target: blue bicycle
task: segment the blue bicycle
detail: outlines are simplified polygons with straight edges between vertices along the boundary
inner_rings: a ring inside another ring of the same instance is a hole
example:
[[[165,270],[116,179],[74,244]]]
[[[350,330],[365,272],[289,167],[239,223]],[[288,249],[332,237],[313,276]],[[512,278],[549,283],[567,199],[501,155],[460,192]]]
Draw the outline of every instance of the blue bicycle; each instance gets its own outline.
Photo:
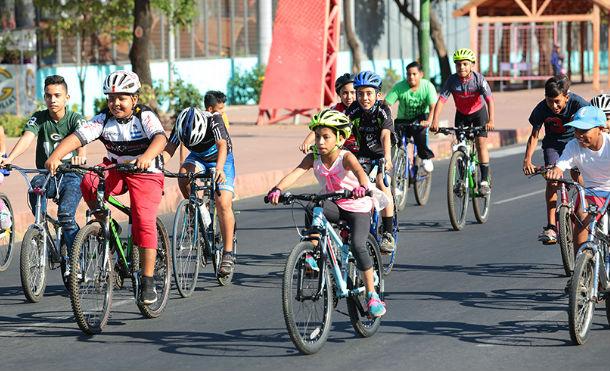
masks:
[[[341,298],[346,298],[349,316],[353,327],[361,337],[371,337],[378,331],[381,321],[379,317],[370,318],[366,302],[366,295],[361,272],[357,269],[355,260],[349,248],[350,232],[346,222],[338,222],[339,234],[335,230],[332,225],[324,216],[322,204],[325,200],[337,200],[351,197],[351,192],[345,191],[328,194],[305,194],[295,195],[286,193],[280,197],[280,202],[289,205],[301,201],[314,203],[313,216],[311,228],[303,232],[300,243],[293,248],[286,261],[282,285],[282,301],[285,323],[292,341],[299,351],[306,354],[313,354],[320,350],[326,341],[330,331],[332,310]],[[376,291],[382,301],[384,289],[380,252],[376,239],[370,234],[366,244],[373,261]]]
[[[409,186],[413,184],[415,199],[418,205],[422,206],[426,204],[429,198],[432,180],[432,173],[425,171],[422,165],[422,161],[417,155],[417,147],[412,139],[407,139],[406,132],[407,129],[413,129],[424,128],[419,124],[419,120],[410,121],[412,120],[396,119],[395,125],[400,136],[398,145],[394,147],[393,154],[394,169],[391,183],[392,187],[392,192],[395,198],[396,209],[399,211],[405,209]],[[409,156],[408,144],[413,144],[412,156]]]

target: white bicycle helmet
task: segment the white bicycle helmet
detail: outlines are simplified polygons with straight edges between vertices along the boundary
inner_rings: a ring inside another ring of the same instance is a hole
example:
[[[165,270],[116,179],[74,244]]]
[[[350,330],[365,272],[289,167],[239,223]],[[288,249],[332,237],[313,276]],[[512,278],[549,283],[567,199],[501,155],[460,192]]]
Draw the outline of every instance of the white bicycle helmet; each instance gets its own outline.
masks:
[[[600,108],[606,115],[610,114],[610,94],[599,94],[591,99],[591,105]]]
[[[138,75],[130,71],[121,70],[113,72],[107,76],[104,82],[103,86],[103,90],[104,94],[118,93],[135,94],[138,92],[141,86]]]
[[[201,112],[197,107],[190,107],[181,111],[176,120],[176,132],[184,145],[188,147],[197,145],[204,139],[207,129],[208,117]]]

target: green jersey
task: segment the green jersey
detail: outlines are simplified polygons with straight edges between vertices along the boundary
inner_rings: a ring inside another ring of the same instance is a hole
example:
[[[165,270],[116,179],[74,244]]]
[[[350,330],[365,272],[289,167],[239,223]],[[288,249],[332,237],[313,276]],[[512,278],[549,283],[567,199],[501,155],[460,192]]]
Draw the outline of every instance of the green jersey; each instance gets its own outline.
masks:
[[[388,104],[391,105],[398,101],[399,105],[397,119],[414,120],[423,115],[428,115],[430,105],[436,103],[437,97],[436,90],[433,84],[429,81],[422,78],[417,90],[413,91],[406,80],[401,81],[394,85],[391,90],[387,95],[385,99]]]
[[[35,112],[25,126],[24,131],[29,131],[38,136],[36,151],[36,166],[39,170],[44,168],[44,164],[50,155],[63,139],[74,132],[82,123],[86,122],[80,114],[67,110],[63,118],[57,122],[51,118],[47,109],[42,111]],[[62,160],[67,161],[78,153],[74,151],[64,157]]]

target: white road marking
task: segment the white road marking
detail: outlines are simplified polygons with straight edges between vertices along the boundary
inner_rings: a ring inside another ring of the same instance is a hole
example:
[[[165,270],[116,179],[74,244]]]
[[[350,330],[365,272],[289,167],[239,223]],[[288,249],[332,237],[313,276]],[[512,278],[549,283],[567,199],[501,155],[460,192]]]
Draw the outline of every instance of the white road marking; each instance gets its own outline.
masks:
[[[525,154],[526,145],[521,145],[519,146],[512,146],[508,148],[496,150],[489,151],[490,158],[501,158],[510,156],[518,154]]]
[[[546,190],[545,189],[541,189],[536,191],[525,194],[518,196],[499,201],[498,201],[493,204],[498,205],[514,201],[520,199],[529,197],[535,195],[540,194],[546,192]]]

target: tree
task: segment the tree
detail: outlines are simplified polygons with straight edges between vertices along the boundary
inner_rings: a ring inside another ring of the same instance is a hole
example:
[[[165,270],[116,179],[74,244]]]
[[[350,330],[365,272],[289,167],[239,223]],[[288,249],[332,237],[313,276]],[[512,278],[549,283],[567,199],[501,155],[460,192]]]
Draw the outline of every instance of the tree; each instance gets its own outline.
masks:
[[[353,23],[353,19],[351,10],[352,6],[352,0],[344,0],[343,4],[344,22],[344,29],[348,45],[349,45],[352,55],[353,62],[352,71],[353,73],[357,73],[360,71],[361,63],[361,49],[360,44],[354,31]]]
[[[128,29],[132,18],[126,17],[123,10],[125,5],[131,5],[130,0],[34,0],[34,4],[43,12],[49,16],[45,28],[52,35],[74,36],[79,47],[65,49],[71,51],[73,60],[76,64],[81,94],[81,112],[84,113],[85,97],[84,85],[89,64],[99,62],[99,55],[100,37],[105,34],[111,36],[112,40],[117,41],[126,40],[129,35]],[[19,2],[28,2],[23,0]]]
[[[441,70],[441,78],[443,82],[450,76],[451,72],[449,59],[442,31],[442,25],[433,7],[430,8],[430,26],[431,38],[433,42],[433,45],[438,56],[439,63]],[[410,20],[419,31],[420,26],[420,22],[409,9],[409,0],[394,0],[403,16]],[[438,0],[435,0],[433,2],[437,4]]]

